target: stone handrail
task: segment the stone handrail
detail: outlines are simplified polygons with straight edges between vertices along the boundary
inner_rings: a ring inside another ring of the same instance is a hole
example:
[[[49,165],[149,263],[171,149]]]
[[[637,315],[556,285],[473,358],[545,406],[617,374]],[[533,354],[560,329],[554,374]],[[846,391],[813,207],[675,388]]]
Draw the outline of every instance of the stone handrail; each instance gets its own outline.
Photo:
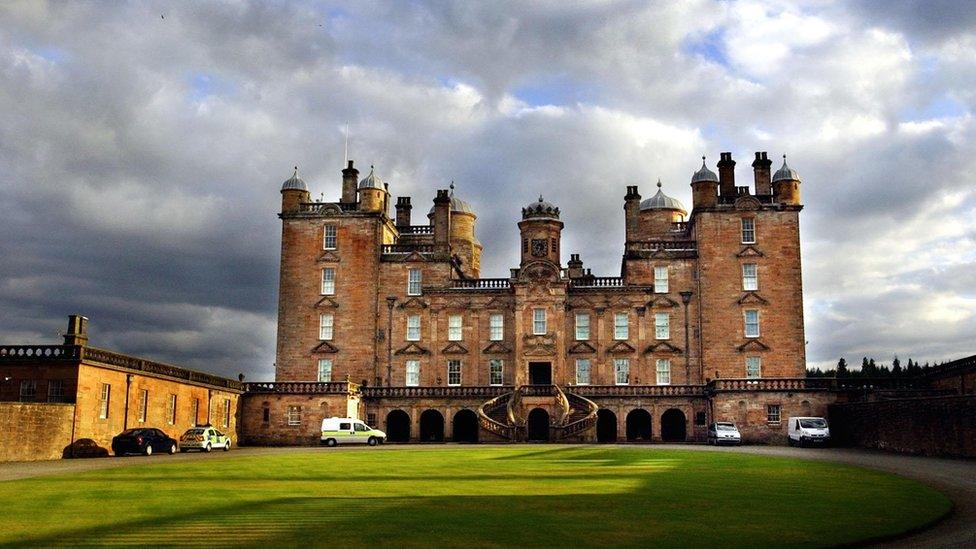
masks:
[[[481,279],[456,280],[452,280],[452,288],[457,289],[506,289],[511,288],[510,279],[502,278],[479,278]]]
[[[701,385],[579,385],[566,388],[572,393],[587,397],[620,397],[643,396],[653,397],[658,396],[705,396],[705,386]]]
[[[553,438],[557,440],[582,433],[591,428],[596,424],[598,417],[597,413],[599,408],[597,404],[590,400],[577,394],[571,393],[566,393],[565,396],[569,409],[582,410],[586,410],[586,415],[580,419],[553,427]],[[568,420],[569,414],[566,415]]]
[[[335,381],[333,382],[256,382],[243,384],[244,392],[252,394],[262,393],[293,394],[353,394],[359,390],[359,385],[348,381]]]
[[[660,240],[658,241],[630,241],[625,243],[625,251],[677,251],[681,252],[697,250],[697,242],[693,240]]]
[[[199,372],[168,364],[144,359],[93,347],[82,347],[82,359],[143,372],[165,376],[237,391],[242,390],[242,382],[210,374]]]
[[[734,391],[797,391],[829,389],[833,380],[820,378],[762,378],[758,379],[737,378],[733,379],[720,379],[712,380],[708,385],[709,392]]]
[[[360,388],[362,395],[366,398],[463,398],[468,397],[483,398],[494,397],[512,390],[511,386],[469,386],[449,387],[427,386],[395,387],[379,387],[372,386]]]
[[[35,361],[39,359],[48,360],[79,360],[81,356],[81,347],[77,346],[61,345],[4,345],[0,347],[0,362],[28,361]]]
[[[479,425],[487,431],[506,439],[512,439],[514,435],[514,430],[512,426],[500,422],[492,418],[490,414],[497,412],[503,407],[507,408],[512,396],[512,392],[507,392],[491,399],[483,403],[478,409]]]
[[[406,254],[414,252],[423,253],[433,253],[436,247],[432,244],[390,244],[381,246],[381,254]]]
[[[409,234],[418,235],[429,235],[434,233],[433,226],[429,225],[413,225],[409,226],[398,226],[397,229],[401,235]]]
[[[623,277],[607,277],[585,276],[579,278],[571,279],[569,284],[573,287],[596,287],[600,288],[605,287],[622,287],[625,285]]]

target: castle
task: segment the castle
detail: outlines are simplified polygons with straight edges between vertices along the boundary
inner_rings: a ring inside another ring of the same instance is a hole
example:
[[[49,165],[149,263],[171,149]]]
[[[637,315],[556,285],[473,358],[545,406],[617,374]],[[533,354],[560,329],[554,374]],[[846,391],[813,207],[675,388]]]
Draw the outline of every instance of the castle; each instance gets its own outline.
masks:
[[[355,414],[387,431],[391,440],[702,440],[709,421],[734,420],[758,438],[778,436],[788,415],[824,412],[814,393],[804,393],[805,357],[799,229],[800,177],[786,162],[773,174],[767,152],[755,153],[752,188],[736,184],[733,155],[722,152],[715,174],[704,162],[691,178],[693,201],[691,213],[658,184],[655,194],[643,201],[637,186],[627,186],[623,201],[625,228],[621,273],[615,277],[594,276],[575,252],[563,263],[560,209],[540,196],[520,209],[520,262],[508,278],[480,278],[482,246],[476,235],[477,214],[452,188],[437,191],[424,224],[413,224],[411,197],[394,197],[373,169],[363,178],[351,160],[343,171],[340,201],[315,202],[297,171],[281,187],[282,237],[275,382],[247,398],[242,415],[249,438],[258,443],[313,442],[321,416]]]

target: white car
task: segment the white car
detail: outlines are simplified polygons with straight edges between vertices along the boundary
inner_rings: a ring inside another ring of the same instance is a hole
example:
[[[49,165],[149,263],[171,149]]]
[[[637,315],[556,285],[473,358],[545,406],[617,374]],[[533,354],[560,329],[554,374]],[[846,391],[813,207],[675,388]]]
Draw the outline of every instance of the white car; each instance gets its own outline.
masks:
[[[707,443],[717,445],[725,444],[738,445],[741,443],[741,435],[735,424],[731,422],[717,422],[710,425],[707,436]]]
[[[331,447],[340,444],[365,444],[372,446],[383,443],[387,435],[382,431],[370,427],[360,420],[353,418],[346,418],[332,417],[323,419],[321,434],[321,443]]]
[[[791,446],[799,446],[801,447],[814,444],[821,445],[826,445],[830,440],[830,432],[826,419],[819,417],[790,417],[788,424],[788,444]]]
[[[190,449],[197,449],[205,452],[209,452],[214,449],[222,449],[229,452],[232,443],[230,437],[211,426],[202,426],[189,429],[181,436],[179,446],[181,452],[185,452]]]

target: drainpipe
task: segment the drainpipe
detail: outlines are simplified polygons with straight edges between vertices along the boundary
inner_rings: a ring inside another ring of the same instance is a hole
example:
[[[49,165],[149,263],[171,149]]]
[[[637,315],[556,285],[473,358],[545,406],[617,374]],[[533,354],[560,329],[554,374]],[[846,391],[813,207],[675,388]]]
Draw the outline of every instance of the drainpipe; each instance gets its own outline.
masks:
[[[123,431],[127,430],[127,426],[129,409],[129,395],[131,382],[132,378],[132,374],[126,374],[126,387],[124,403]]]
[[[396,296],[387,296],[388,315],[387,338],[387,374],[386,385],[390,388],[392,385],[392,321],[394,305],[396,301]]]
[[[689,337],[689,305],[692,295],[692,291],[682,291],[680,294],[684,307],[684,346],[685,364],[686,384],[690,384],[690,360]]]

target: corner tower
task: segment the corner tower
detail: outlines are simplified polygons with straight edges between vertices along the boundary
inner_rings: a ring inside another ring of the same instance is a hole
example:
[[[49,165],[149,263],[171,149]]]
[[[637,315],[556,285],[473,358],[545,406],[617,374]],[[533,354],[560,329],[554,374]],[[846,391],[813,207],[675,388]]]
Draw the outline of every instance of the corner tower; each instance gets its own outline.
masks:
[[[538,201],[533,202],[522,208],[522,220],[518,223],[521,239],[521,256],[520,267],[524,268],[527,264],[542,260],[560,266],[560,251],[561,231],[564,225],[559,219],[559,208],[548,202],[540,195]]]

